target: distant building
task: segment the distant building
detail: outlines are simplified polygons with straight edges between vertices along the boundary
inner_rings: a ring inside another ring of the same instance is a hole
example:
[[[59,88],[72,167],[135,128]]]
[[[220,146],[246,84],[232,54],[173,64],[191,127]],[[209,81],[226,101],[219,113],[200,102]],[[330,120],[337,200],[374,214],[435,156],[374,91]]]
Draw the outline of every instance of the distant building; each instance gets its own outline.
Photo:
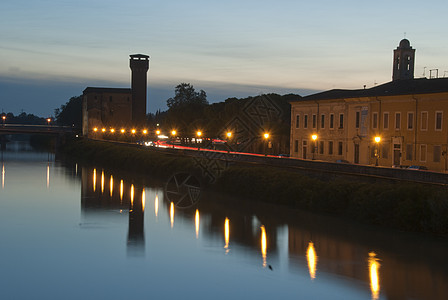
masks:
[[[146,97],[147,87],[147,72],[149,68],[149,56],[141,54],[130,55],[130,67],[132,72],[131,79],[131,88],[117,88],[87,87],[83,92],[83,104],[82,108],[83,114],[83,135],[88,137],[92,136],[94,129],[100,130],[103,128],[107,129],[123,127],[140,126],[145,123],[146,117],[146,107],[147,101]]]
[[[357,164],[378,164],[382,166],[403,166],[420,165],[436,171],[447,171],[448,133],[448,122],[444,121],[448,113],[448,78],[429,79],[425,78],[414,79],[415,50],[411,47],[409,41],[404,38],[394,52],[393,69],[393,81],[367,89],[349,90],[335,89],[307,96],[291,103],[291,142],[290,153],[292,157],[330,161],[346,161]],[[380,141],[376,142],[374,137],[380,137]]]

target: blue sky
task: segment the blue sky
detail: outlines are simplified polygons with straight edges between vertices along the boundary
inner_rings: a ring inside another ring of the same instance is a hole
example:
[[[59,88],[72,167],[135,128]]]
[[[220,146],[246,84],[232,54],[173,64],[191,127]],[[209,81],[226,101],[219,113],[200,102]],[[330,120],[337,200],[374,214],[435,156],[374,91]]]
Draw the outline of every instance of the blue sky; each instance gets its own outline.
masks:
[[[361,88],[364,84],[368,87],[391,80],[392,54],[405,32],[416,52],[415,77],[421,77],[426,66],[426,76],[430,69],[439,68],[439,76],[448,75],[448,29],[446,25],[447,1],[356,1],[352,0],[330,1],[263,1],[241,0],[213,1],[142,0],[132,1],[102,0],[3,0],[0,4],[0,109],[17,113],[22,110],[44,116],[51,115],[54,109],[65,103],[70,97],[80,95],[86,86],[130,87],[129,54],[140,53],[151,55],[150,70],[148,74],[149,111],[166,108],[166,99],[174,95],[174,87],[181,82],[189,82],[198,90],[206,90],[210,102],[222,101],[229,97],[241,97],[271,92],[307,94],[334,88]]]

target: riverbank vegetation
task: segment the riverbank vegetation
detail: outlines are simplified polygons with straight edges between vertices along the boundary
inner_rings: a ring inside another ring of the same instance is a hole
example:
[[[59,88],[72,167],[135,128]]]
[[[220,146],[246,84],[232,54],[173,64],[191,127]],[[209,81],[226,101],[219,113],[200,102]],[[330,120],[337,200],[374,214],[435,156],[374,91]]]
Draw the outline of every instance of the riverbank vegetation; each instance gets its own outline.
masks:
[[[429,185],[391,182],[387,184],[383,182],[379,184],[344,180],[326,181],[313,178],[288,170],[276,167],[235,164],[223,170],[216,182],[206,187],[223,193],[234,194],[247,199],[283,205],[295,208],[317,212],[342,216],[362,222],[404,230],[428,232],[444,234],[448,234],[448,192],[446,187],[433,186]],[[189,172],[195,174],[201,174],[192,158],[186,156],[124,145],[119,145],[106,142],[83,140],[77,140],[66,144],[61,148],[66,154],[112,168],[118,168],[166,178],[177,172]]]

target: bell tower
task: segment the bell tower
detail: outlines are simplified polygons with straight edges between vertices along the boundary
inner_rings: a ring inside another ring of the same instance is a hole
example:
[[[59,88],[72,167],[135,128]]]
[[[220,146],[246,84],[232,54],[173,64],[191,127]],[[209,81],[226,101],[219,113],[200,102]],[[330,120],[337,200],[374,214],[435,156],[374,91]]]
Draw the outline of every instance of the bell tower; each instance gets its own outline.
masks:
[[[149,68],[149,56],[142,54],[134,54],[130,56],[131,79],[132,99],[132,122],[137,125],[145,123],[146,119],[146,113],[147,101],[146,97],[147,93],[147,72]]]
[[[405,39],[400,41],[398,48],[394,50],[393,71],[393,81],[397,80],[406,79],[413,79],[414,77],[415,50],[410,45],[409,40]]]

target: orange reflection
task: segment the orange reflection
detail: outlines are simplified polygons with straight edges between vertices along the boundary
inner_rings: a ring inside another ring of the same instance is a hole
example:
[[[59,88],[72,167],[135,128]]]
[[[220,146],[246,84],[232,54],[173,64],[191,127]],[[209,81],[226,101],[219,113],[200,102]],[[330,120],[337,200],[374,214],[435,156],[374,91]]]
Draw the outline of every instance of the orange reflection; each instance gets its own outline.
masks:
[[[49,188],[50,182],[50,167],[48,162],[47,167],[46,174],[46,178],[47,188]]]
[[[112,198],[113,192],[113,177],[111,174],[110,179],[110,195]]]
[[[170,216],[171,228],[173,228],[174,224],[174,204],[175,203],[171,202],[170,207]]]
[[[370,251],[368,260],[369,266],[370,282],[372,297],[373,300],[375,300],[379,299],[380,286],[379,281],[379,274],[378,270],[380,266],[380,265],[377,258],[375,253]]]
[[[134,195],[134,187],[132,183],[131,185],[130,199],[131,201],[131,210],[133,209]]]
[[[4,189],[5,185],[5,168],[3,163],[2,165],[2,189]]]
[[[230,232],[229,223],[229,219],[227,218],[225,219],[224,230],[225,245],[224,248],[226,249],[226,253],[230,252],[229,251],[229,238]]]
[[[266,233],[264,225],[263,225],[259,228],[261,228],[261,248],[263,263],[263,267],[266,267],[267,263],[266,261],[267,255],[267,242]]]
[[[199,232],[200,221],[200,217],[198,209],[196,209],[195,218],[195,224],[196,238],[198,238]]]
[[[317,256],[315,250],[313,242],[309,242],[308,248],[307,251],[307,259],[309,270],[310,276],[312,280],[315,279],[316,275]]]
[[[122,203],[123,195],[123,189],[124,191],[123,184],[123,180],[121,180],[120,183],[120,204]]]
[[[155,215],[157,218],[158,214],[158,210],[159,206],[158,201],[159,203],[158,196],[159,195],[156,195],[155,199],[154,203],[155,201],[154,205]]]
[[[142,192],[142,210],[144,213],[146,201],[145,196],[145,189],[143,189]]]
[[[104,170],[102,170],[101,179],[101,193],[105,192],[104,191]]]
[[[96,168],[94,168],[93,173],[93,190],[95,193],[96,187]]]

